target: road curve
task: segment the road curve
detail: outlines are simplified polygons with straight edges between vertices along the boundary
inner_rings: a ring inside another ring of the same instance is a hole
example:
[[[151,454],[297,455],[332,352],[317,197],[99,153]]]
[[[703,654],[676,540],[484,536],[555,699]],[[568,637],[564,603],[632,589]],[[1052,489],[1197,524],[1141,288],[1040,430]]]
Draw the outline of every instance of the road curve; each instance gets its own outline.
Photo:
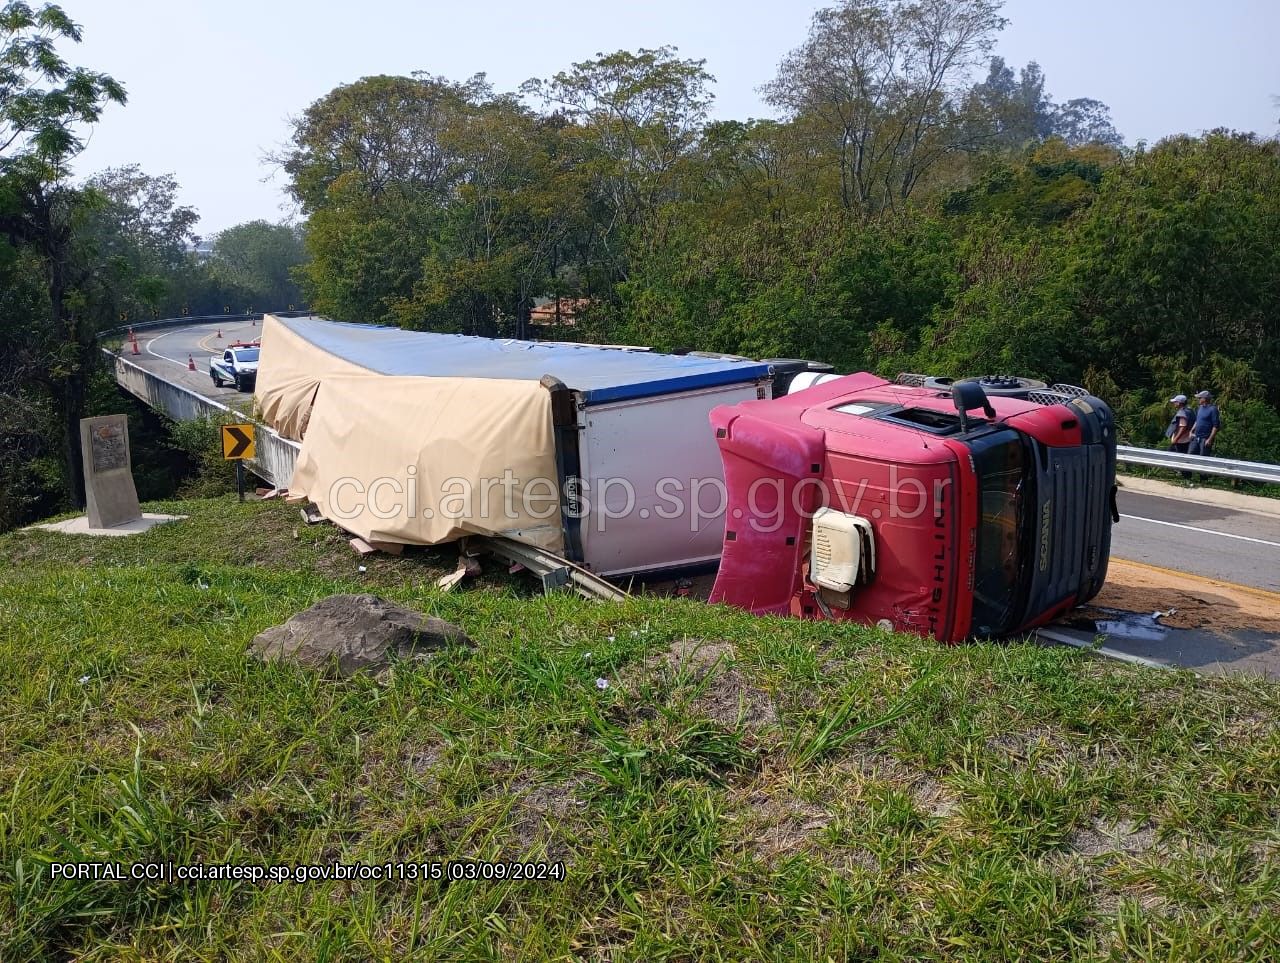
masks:
[[[120,352],[124,358],[164,378],[223,404],[244,409],[252,403],[252,395],[235,391],[233,387],[215,388],[209,374],[209,359],[221,355],[226,346],[237,340],[250,342],[261,334],[261,321],[236,321],[227,323],[215,322],[137,332],[139,354],[134,355],[127,340]],[[189,370],[188,359],[195,365],[195,371]]]

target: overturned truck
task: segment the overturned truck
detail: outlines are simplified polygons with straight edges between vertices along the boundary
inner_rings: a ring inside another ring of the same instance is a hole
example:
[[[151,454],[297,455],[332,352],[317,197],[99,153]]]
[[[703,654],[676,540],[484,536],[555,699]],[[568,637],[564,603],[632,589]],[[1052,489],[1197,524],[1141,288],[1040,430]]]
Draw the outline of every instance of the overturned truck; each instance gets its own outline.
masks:
[[[1026,630],[1094,597],[1104,581],[1115,512],[1115,433],[1110,408],[1080,389],[1010,378],[951,380],[906,375],[896,384],[866,373],[839,377],[796,362],[761,362],[725,356],[677,356],[624,348],[498,340],[267,316],[256,397],[263,420],[302,446],[290,490],[310,498],[326,517],[370,541],[430,545],[478,534],[522,542],[612,579],[719,565],[712,599],[759,613],[879,623],[947,641]]]
[[[1007,377],[952,380],[905,374],[894,383],[866,373],[840,377],[805,378],[803,389],[768,403],[746,402],[711,413],[726,472],[728,503],[724,552],[711,599],[755,612],[876,623],[949,641],[1021,632],[1044,624],[1096,596],[1105,581],[1116,509],[1116,443],[1113,414],[1106,404],[1078,388]]]
[[[263,421],[302,445],[290,490],[308,497],[326,517],[369,541],[429,545],[474,535],[502,537],[556,553],[602,576],[619,577],[715,563],[721,553],[724,473],[707,418],[714,407],[768,396],[770,365],[746,360],[665,355],[630,349],[479,338],[268,315],[264,320],[256,400]]]

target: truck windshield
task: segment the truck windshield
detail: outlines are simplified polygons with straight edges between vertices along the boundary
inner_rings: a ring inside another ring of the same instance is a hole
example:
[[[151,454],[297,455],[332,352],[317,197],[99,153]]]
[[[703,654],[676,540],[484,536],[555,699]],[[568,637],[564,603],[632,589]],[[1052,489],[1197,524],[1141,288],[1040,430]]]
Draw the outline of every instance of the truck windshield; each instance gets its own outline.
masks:
[[[974,594],[971,633],[980,636],[994,636],[1012,631],[1020,623],[1025,595],[1023,580],[1025,506],[1032,503],[1026,449],[1019,434],[1009,428],[969,440],[978,481],[980,516],[974,578]]]
[[[235,354],[237,359],[242,362],[250,362],[259,360],[259,348],[238,350]]]

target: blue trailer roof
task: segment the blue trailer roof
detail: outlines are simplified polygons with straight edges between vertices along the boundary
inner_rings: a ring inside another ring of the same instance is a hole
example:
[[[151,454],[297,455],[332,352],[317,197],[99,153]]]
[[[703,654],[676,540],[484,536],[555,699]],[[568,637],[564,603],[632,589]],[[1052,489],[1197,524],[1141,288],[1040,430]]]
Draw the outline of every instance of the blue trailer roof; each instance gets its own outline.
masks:
[[[374,372],[388,375],[536,380],[550,374],[581,393],[588,405],[750,381],[769,375],[771,366],[759,362],[672,355],[592,345],[532,342],[409,331],[388,327],[337,322],[316,318],[278,318],[280,322],[318,348]]]

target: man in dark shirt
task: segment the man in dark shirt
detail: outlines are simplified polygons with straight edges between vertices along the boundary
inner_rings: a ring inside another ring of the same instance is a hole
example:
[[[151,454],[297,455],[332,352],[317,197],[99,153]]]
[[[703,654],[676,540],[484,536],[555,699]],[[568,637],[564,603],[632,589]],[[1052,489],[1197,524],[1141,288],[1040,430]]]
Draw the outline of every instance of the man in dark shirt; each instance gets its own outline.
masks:
[[[1218,407],[1212,403],[1212,395],[1208,390],[1201,390],[1196,396],[1199,406],[1196,412],[1188,452],[1193,455],[1211,456],[1214,442],[1220,426],[1220,416]]]

